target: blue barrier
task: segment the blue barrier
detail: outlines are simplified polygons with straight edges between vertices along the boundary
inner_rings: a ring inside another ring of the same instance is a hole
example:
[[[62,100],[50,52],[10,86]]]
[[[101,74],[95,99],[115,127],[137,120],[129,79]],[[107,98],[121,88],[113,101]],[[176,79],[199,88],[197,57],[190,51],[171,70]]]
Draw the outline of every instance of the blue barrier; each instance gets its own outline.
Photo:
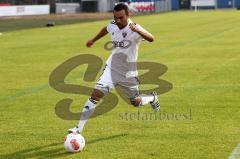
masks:
[[[172,0],[172,10],[178,10],[179,8],[179,0]]]
[[[233,8],[233,2],[234,4],[233,0],[218,0],[217,3],[218,1],[217,6],[217,8]]]

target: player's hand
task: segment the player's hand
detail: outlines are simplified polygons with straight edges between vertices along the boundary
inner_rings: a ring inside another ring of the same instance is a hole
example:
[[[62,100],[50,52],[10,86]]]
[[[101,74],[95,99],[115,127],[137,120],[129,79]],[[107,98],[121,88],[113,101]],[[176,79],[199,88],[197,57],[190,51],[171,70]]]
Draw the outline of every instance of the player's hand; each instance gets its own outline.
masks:
[[[88,48],[93,47],[91,46],[95,43],[94,42],[92,39],[90,40],[86,43],[86,45]]]
[[[129,26],[130,29],[134,32],[139,32],[140,30],[136,25],[136,24],[131,23]]]

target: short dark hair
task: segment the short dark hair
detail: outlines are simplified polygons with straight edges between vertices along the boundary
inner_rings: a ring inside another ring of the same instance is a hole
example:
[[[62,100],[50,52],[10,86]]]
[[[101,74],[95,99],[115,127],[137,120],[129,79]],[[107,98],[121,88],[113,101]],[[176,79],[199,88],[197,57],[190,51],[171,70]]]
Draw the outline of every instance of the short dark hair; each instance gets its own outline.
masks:
[[[129,15],[129,9],[127,5],[123,3],[118,3],[116,6],[115,4],[114,11],[118,11],[125,10],[126,15]]]

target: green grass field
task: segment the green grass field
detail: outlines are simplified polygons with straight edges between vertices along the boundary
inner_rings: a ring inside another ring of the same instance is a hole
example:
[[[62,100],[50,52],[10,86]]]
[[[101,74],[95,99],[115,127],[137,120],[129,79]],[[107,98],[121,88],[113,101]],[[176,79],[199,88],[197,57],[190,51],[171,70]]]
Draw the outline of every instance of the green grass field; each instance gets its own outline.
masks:
[[[191,118],[186,118],[179,120],[172,119],[154,120],[125,120],[120,117],[120,113],[152,113],[152,109],[148,106],[137,109],[127,104],[120,98],[117,106],[110,112],[96,118],[91,119],[86,125],[83,135],[86,141],[86,146],[83,152],[75,154],[66,153],[63,147],[63,140],[68,128],[73,127],[78,120],[64,120],[55,115],[55,106],[58,101],[64,98],[70,98],[75,99],[70,110],[77,112],[81,111],[87,97],[74,94],[61,93],[51,88],[48,83],[50,73],[59,65],[71,57],[81,54],[93,54],[101,57],[104,62],[110,54],[102,48],[104,43],[108,41],[109,37],[103,39],[90,49],[85,47],[86,41],[97,33],[100,28],[108,24],[109,20],[66,25],[49,28],[37,28],[18,31],[4,32],[0,37],[0,158],[59,158],[110,159],[129,158],[134,159],[138,158],[169,159],[227,159],[240,141],[240,89],[240,11],[224,11],[175,12],[145,16],[132,17],[135,22],[139,23],[155,35],[156,39],[154,43],[143,42],[139,51],[139,61],[157,62],[167,66],[168,70],[161,78],[174,84],[172,90],[159,96],[161,103],[161,112],[169,114],[182,114],[189,115],[191,109]],[[80,84],[94,87],[94,82],[85,82],[82,78],[87,66],[83,65],[72,71],[68,77],[68,83]],[[142,85],[141,89],[154,88],[154,85]]]

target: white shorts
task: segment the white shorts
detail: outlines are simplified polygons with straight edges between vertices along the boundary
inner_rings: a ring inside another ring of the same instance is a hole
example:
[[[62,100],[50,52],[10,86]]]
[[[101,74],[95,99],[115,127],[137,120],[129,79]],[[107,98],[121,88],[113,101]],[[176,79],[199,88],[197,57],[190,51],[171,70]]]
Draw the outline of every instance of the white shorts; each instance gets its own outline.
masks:
[[[127,78],[124,76],[114,71],[108,66],[106,65],[101,76],[100,77],[97,82],[95,88],[101,91],[106,94],[107,93],[109,92],[117,86],[120,87],[127,96],[129,98],[133,98],[139,95],[139,90],[138,85],[139,87],[139,81],[137,77],[131,77]]]

